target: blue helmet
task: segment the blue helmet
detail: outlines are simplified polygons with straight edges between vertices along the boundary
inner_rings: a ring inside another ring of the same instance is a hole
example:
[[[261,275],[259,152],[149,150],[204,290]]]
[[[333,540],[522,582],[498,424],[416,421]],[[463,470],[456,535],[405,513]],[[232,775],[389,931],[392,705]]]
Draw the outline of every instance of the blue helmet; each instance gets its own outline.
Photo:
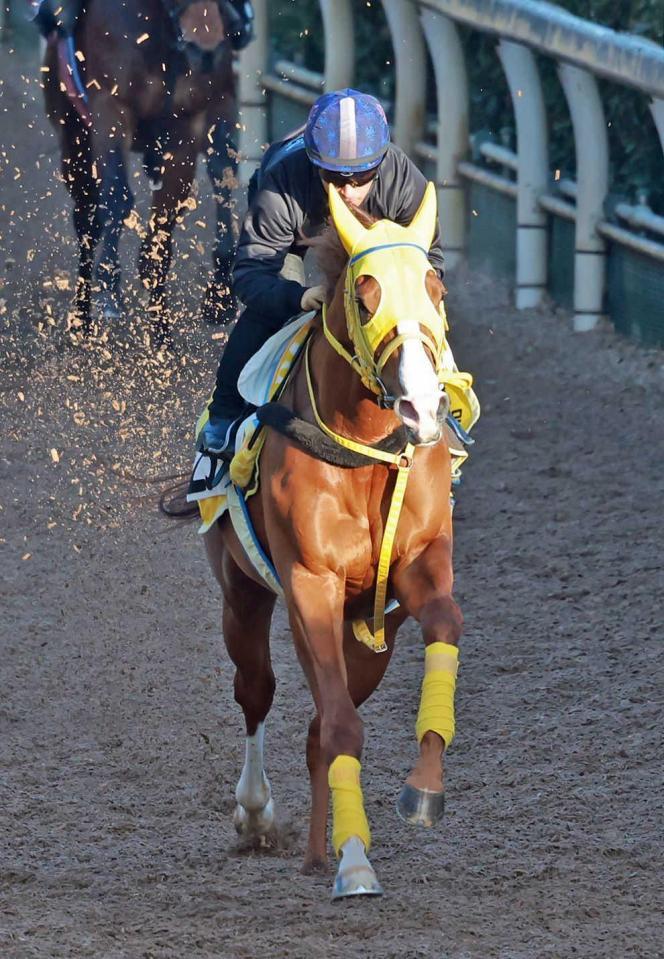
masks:
[[[304,141],[308,157],[317,167],[345,174],[350,174],[370,170],[379,165],[387,150],[390,140],[389,128],[383,108],[375,97],[351,89],[323,94],[311,108],[304,133]]]

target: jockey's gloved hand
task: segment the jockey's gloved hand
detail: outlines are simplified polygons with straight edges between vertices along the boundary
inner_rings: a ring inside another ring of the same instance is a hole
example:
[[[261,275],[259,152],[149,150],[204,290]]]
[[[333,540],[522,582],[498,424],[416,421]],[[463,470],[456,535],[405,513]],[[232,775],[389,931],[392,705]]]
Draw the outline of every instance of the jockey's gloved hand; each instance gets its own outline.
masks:
[[[306,289],[301,299],[301,309],[305,312],[312,311],[317,311],[321,308],[325,301],[326,290],[324,286],[320,285]]]

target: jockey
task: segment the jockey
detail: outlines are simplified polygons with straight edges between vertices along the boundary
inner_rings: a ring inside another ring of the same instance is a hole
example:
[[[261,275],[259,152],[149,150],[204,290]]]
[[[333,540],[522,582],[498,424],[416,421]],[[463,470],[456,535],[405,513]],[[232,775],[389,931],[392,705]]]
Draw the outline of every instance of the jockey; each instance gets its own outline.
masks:
[[[346,201],[372,215],[408,225],[422,201],[427,180],[398,146],[391,143],[389,128],[382,106],[374,97],[351,89],[323,94],[312,107],[303,134],[269,148],[249,188],[249,208],[243,224],[233,271],[233,291],[246,306],[228,340],[218,367],[215,390],[209,408],[210,418],[200,438],[200,448],[228,460],[234,453],[234,438],[246,406],[236,387],[241,370],[272,334],[300,312],[320,309],[324,301],[324,286],[306,287],[302,259],[306,251],[301,237],[321,231],[329,212],[326,194],[333,183]],[[428,255],[432,266],[443,279],[443,260],[438,229]]]
[[[44,37],[48,37],[55,29],[63,39],[73,38],[78,20],[85,6],[86,0],[27,0],[32,11],[31,17],[37,25]],[[229,39],[234,50],[242,50],[250,43],[254,36],[254,13],[251,0],[222,0],[222,11],[225,15]],[[174,14],[182,11],[188,4],[178,3],[174,4],[169,0],[163,0],[165,12],[170,14],[172,8]]]

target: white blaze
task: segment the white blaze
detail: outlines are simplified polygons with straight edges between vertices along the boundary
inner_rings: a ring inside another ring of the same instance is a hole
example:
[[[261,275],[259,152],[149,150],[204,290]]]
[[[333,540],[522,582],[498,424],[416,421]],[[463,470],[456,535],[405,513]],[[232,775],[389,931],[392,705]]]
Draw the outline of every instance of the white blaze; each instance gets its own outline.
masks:
[[[399,378],[402,394],[395,408],[405,425],[417,435],[422,443],[435,441],[439,434],[437,414],[441,398],[439,383],[430,358],[420,340],[407,339],[402,346],[399,364]],[[407,324],[398,324],[397,329],[399,334],[407,332]]]

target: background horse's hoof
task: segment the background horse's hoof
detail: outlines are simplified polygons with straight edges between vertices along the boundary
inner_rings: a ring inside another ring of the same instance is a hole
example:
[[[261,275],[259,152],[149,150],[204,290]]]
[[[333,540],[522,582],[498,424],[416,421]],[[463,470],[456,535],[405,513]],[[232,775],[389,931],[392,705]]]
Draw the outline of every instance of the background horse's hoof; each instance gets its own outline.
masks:
[[[341,852],[341,859],[335,880],[332,895],[333,901],[353,896],[379,896],[383,894],[383,890],[370,863],[366,856],[364,845],[358,837],[351,837],[343,846]]]
[[[442,818],[444,811],[444,792],[437,792],[424,789],[417,789],[406,782],[397,801],[397,813],[402,820],[408,823],[431,828]]]
[[[270,798],[264,807],[260,810],[254,811],[250,811],[240,804],[237,805],[234,812],[233,820],[235,828],[239,835],[246,837],[258,837],[267,835],[271,829],[274,823],[274,807],[273,800]]]
[[[113,321],[121,318],[124,312],[121,297],[117,292],[109,290],[101,292],[95,296],[95,308],[99,315],[105,320]]]

